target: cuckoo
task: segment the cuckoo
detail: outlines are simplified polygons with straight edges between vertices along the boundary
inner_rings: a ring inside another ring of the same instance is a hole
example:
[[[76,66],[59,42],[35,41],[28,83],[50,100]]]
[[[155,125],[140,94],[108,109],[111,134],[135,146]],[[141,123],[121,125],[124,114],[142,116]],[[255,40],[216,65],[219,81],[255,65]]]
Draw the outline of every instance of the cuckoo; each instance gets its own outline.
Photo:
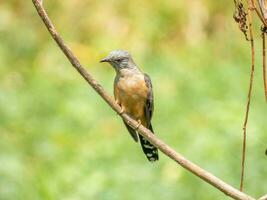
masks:
[[[121,50],[116,50],[111,52],[108,56],[100,61],[109,63],[116,71],[116,76],[114,82],[114,94],[116,102],[121,106],[122,112],[126,113],[134,119],[154,133],[152,128],[151,121],[154,106],[153,101],[153,97],[152,84],[149,76],[141,71],[138,67],[133,60],[131,56],[127,51]],[[154,146],[134,129],[124,122],[125,125],[133,139],[137,142],[139,138],[143,151],[149,161],[153,162],[158,160],[158,149]]]

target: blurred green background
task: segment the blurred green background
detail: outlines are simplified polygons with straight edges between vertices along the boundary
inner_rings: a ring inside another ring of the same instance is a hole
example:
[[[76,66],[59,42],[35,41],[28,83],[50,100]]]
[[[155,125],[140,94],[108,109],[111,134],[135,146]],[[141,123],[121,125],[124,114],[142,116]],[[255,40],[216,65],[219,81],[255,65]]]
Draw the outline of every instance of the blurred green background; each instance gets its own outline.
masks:
[[[178,199],[183,200],[194,199],[213,200],[228,198],[212,187],[186,171],[161,153],[159,163],[152,164],[147,161],[139,145],[133,142],[120,119],[90,87],[72,67],[48,34],[30,1],[9,0],[0,2],[0,200],[82,200],[86,199],[113,200],[149,200]],[[112,94],[114,74],[113,69],[106,64],[100,64],[99,60],[115,49],[124,49],[130,51],[137,63],[152,78],[155,96],[154,129],[158,137],[188,158],[235,187],[239,187],[242,135],[242,127],[245,109],[250,69],[250,53],[249,44],[239,30],[232,17],[234,6],[232,1],[200,0],[196,1],[154,0],[112,0],[108,1],[78,0],[51,1],[45,0],[44,4],[59,32],[91,74]],[[264,154],[267,144],[266,104],[264,100],[262,80],[260,38],[259,28],[256,28],[256,67],[255,80],[248,132],[248,149],[245,182],[245,191],[257,198],[267,192],[267,158]]]

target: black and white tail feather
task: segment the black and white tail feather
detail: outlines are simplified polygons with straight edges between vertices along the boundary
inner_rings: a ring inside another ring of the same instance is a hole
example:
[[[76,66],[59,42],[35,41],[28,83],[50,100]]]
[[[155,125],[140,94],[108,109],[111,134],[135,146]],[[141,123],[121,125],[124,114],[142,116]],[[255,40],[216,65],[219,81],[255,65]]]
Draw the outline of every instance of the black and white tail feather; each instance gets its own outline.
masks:
[[[157,161],[159,158],[158,153],[158,149],[147,140],[141,135],[139,133],[140,142],[144,153],[149,161],[152,162]],[[150,126],[149,128],[152,133],[153,131],[153,129],[151,125]]]

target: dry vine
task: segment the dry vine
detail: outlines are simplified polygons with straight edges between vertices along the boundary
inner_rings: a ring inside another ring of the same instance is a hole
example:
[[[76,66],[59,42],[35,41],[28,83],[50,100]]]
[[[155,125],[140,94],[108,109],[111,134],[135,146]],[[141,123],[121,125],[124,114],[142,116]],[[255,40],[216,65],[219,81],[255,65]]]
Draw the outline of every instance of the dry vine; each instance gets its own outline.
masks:
[[[266,71],[266,50],[265,39],[265,35],[267,31],[266,27],[263,27],[262,30],[262,59],[263,75],[264,86],[265,92],[265,97],[267,103],[267,86]]]
[[[107,94],[104,90],[102,86],[90,75],[80,63],[70,49],[64,42],[56,30],[43,7],[42,0],[32,0],[33,3],[39,15],[52,37],[68,59],[72,65],[88,83],[116,113],[120,115],[127,124],[136,129],[137,129],[140,134],[150,141],[153,145],[157,146],[160,151],[172,159],[184,168],[219,190],[228,196],[238,200],[254,200],[256,199],[242,192],[230,185],[226,183],[212,174],[205,170],[200,167],[184,157],[159,139],[149,130],[130,117],[126,113],[120,114],[121,109],[118,104],[115,103],[114,99]]]
[[[267,86],[266,69],[266,62],[265,45],[265,35],[267,32],[267,9],[266,0],[258,0],[258,4],[260,8],[260,13],[256,7],[255,8],[256,12],[262,23],[262,29],[261,27],[262,34],[263,46],[262,44],[263,59],[262,63],[263,69],[263,76],[264,90],[266,102],[267,102]]]
[[[266,100],[267,102],[267,92],[266,71],[266,67],[265,40],[265,36],[267,28],[267,20],[266,22],[267,12],[265,2],[265,0],[258,0],[258,4],[260,11],[255,4],[254,0],[246,0],[247,5],[247,9],[245,9],[242,0],[234,0],[235,6],[235,12],[233,16],[235,20],[239,25],[240,30],[244,33],[246,40],[250,40],[251,52],[251,69],[249,86],[248,97],[243,128],[243,137],[242,154],[241,169],[240,188],[241,192],[243,190],[244,182],[245,169],[246,151],[247,129],[247,125],[248,123],[250,106],[252,93],[253,84],[255,67],[255,51],[253,34],[252,25],[253,20],[252,15],[254,11],[262,23],[262,29],[261,27],[262,35],[262,54],[263,58],[262,59],[263,73],[264,91]],[[249,39],[247,34],[247,30],[249,30]]]

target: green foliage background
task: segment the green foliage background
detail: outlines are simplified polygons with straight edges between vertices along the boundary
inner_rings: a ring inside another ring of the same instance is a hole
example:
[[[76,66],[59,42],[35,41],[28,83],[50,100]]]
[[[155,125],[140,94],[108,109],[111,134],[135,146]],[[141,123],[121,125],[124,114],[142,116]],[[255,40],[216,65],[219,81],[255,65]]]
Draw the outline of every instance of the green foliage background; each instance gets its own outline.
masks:
[[[154,164],[148,163],[142,153],[140,146],[132,141],[119,117],[104,103],[71,66],[50,37],[36,13],[31,1],[8,0],[0,2],[0,200],[76,200],[93,199],[126,200],[201,199],[205,200],[228,199],[223,194],[186,171],[161,154],[159,163]],[[191,1],[159,0],[112,0],[108,1],[78,0],[50,1],[45,0],[44,4],[59,31],[83,64],[94,77],[112,94],[114,72],[108,65],[100,64],[99,60],[115,49],[125,49],[129,51],[143,70],[151,76],[153,82],[155,97],[155,112],[153,120],[154,129],[160,138],[188,158],[236,187],[239,187],[242,134],[242,125],[244,116],[250,68],[250,54],[249,45],[233,20],[233,2],[206,0]],[[257,31],[256,38],[256,74],[248,132],[248,156],[246,168],[245,191],[257,198],[267,192],[267,158],[264,154],[267,144],[266,104],[264,100],[261,68],[260,35]]]

